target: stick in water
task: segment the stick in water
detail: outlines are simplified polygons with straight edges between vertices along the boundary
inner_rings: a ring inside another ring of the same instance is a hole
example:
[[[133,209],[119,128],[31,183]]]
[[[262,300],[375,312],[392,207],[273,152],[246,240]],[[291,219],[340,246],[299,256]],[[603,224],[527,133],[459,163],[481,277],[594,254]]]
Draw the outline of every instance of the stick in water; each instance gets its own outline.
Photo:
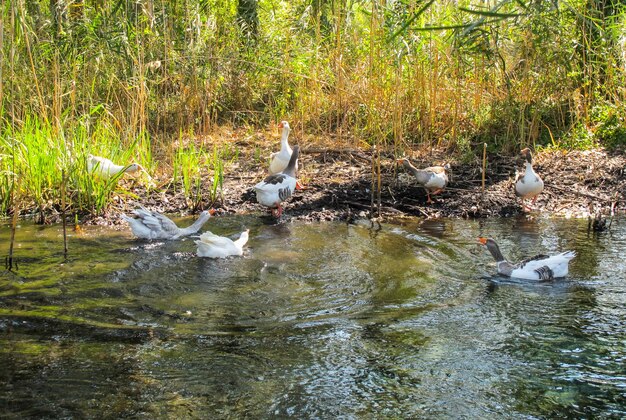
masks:
[[[486,157],[487,145],[488,144],[484,143],[483,152],[482,171],[482,193],[484,196],[485,187],[486,167]]]
[[[61,197],[61,207],[62,227],[63,231],[64,253],[64,258],[67,259],[68,249],[67,244],[66,221],[66,212],[65,214],[66,206],[66,196],[65,198],[66,190],[66,183],[65,172],[66,171],[62,170]]]

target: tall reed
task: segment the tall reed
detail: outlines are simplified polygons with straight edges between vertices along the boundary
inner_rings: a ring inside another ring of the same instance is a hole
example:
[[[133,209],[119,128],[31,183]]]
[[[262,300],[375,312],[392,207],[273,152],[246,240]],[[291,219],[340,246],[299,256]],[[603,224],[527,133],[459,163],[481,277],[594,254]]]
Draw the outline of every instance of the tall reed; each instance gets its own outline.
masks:
[[[624,105],[624,43],[619,42],[625,26],[624,5],[619,2],[432,1],[418,2],[349,1],[260,1],[254,34],[240,24],[250,17],[239,16],[230,2],[200,0],[178,3],[158,1],[81,3],[80,13],[67,13],[69,1],[48,2],[11,1],[2,7],[0,109],[21,120],[34,114],[67,131],[86,115],[114,120],[119,133],[134,138],[145,132],[161,136],[183,131],[206,132],[217,122],[260,124],[287,116],[297,116],[304,128],[324,134],[337,134],[341,142],[353,142],[355,137],[384,146],[419,146],[455,148],[458,142],[470,140],[479,147],[486,138],[491,148],[512,149],[535,142],[548,142],[544,124],[558,135],[581,121],[589,123],[595,106]]]
[[[337,143],[400,153],[412,148],[445,149],[479,157],[486,141],[489,153],[517,150],[526,145],[553,145],[560,147],[618,146],[626,143],[626,122],[617,116],[626,113],[626,41],[626,5],[618,1],[594,2],[453,1],[391,2],[376,0],[358,1],[260,0],[252,16],[240,16],[233,3],[214,0],[118,2],[82,2],[79,9],[66,0],[52,2],[15,0],[0,5],[0,155],[4,158],[0,165],[0,209],[5,214],[11,206],[6,193],[11,188],[5,177],[12,172],[4,162],[8,144],[17,144],[19,168],[26,196],[43,212],[55,196],[61,169],[67,169],[69,199],[82,211],[103,212],[117,185],[86,178],[84,161],[88,152],[126,163],[136,159],[151,172],[157,169],[153,153],[161,156],[177,133],[206,133],[217,124],[266,125],[270,120],[295,119],[303,131],[334,137]],[[176,157],[176,176],[192,206],[203,200],[197,174],[190,168],[212,158],[205,149]],[[221,178],[219,165],[213,165],[214,181],[210,189],[213,201]],[[45,157],[32,151],[40,146],[52,151]],[[47,174],[42,168],[54,161],[54,168]],[[580,141],[587,133],[594,138]]]

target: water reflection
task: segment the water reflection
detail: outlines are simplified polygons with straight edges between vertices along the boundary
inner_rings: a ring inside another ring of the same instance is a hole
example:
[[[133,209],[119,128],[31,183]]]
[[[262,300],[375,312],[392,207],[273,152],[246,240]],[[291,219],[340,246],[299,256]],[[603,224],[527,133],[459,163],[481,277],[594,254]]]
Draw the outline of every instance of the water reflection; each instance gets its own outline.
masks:
[[[0,411],[11,417],[95,417],[105,412],[117,417],[347,417],[457,417],[480,418],[523,417],[621,417],[625,414],[626,311],[623,304],[626,293],[622,278],[626,231],[618,220],[610,234],[587,235],[585,221],[525,217],[471,221],[449,220],[403,220],[394,225],[298,224],[265,224],[251,216],[212,218],[209,229],[222,236],[250,228],[251,237],[243,257],[223,260],[196,258],[193,240],[147,243],[133,240],[127,232],[94,228],[70,239],[70,260],[61,259],[59,227],[22,226],[18,231],[19,272],[0,274],[0,399]],[[526,282],[496,276],[492,257],[475,241],[478,236],[494,236],[509,259],[573,249],[578,252],[567,279],[545,282]],[[8,229],[0,229],[0,244],[8,238]]]
[[[447,223],[447,220],[443,219],[426,219],[420,222],[419,227],[420,231],[425,233],[432,237],[443,238],[449,231],[446,230],[447,225],[452,225],[451,223]]]

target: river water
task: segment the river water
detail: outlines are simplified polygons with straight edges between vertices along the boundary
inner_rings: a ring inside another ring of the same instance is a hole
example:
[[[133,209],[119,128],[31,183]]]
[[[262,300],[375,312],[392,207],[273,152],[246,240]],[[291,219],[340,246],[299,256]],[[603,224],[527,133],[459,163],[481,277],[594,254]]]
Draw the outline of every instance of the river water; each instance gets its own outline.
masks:
[[[609,233],[588,233],[586,221],[558,219],[412,220],[372,227],[368,221],[354,225],[335,223],[266,225],[258,216],[213,217],[204,228],[226,236],[250,228],[250,239],[243,257],[219,260],[197,258],[193,240],[148,243],[134,240],[128,231],[97,227],[70,234],[68,259],[63,259],[61,227],[21,224],[16,233],[17,270],[0,274],[0,418],[120,418],[479,418],[626,417],[626,219],[614,221]],[[493,236],[511,261],[535,254],[575,250],[579,254],[570,265],[570,277],[546,282],[518,281],[497,276],[491,255],[475,240],[479,236]],[[3,257],[8,249],[9,230],[5,224],[0,229]]]

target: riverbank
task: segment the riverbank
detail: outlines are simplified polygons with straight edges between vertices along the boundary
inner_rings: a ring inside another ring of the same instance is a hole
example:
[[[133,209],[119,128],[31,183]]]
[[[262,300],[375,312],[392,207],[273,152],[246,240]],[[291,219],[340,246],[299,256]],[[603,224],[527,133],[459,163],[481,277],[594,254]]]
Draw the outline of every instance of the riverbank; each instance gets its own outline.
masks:
[[[409,216],[433,218],[442,217],[471,218],[512,216],[522,212],[521,202],[512,191],[516,168],[521,168],[522,162],[519,157],[489,156],[487,165],[484,193],[482,188],[481,161],[462,162],[439,153],[411,155],[412,162],[419,167],[448,162],[452,168],[451,181],[444,192],[433,197],[434,203],[427,204],[425,192],[405,170],[397,166],[392,155],[380,154],[380,198],[374,193],[374,217],[391,218]],[[610,154],[602,149],[586,151],[545,151],[534,155],[534,168],[544,178],[545,188],[535,204],[532,214],[544,214],[552,216],[577,217],[600,214],[605,217],[626,210],[626,159],[623,154]],[[301,154],[299,177],[306,189],[295,193],[285,207],[283,220],[325,221],[342,220],[371,216],[372,190],[372,152],[356,149],[338,149],[305,146]],[[239,158],[226,167],[223,188],[223,200],[215,203],[202,202],[200,208],[215,207],[222,213],[239,214],[253,212],[265,214],[266,210],[256,203],[253,186],[267,175],[266,167],[258,163],[259,149],[240,145]],[[119,215],[141,205],[160,212],[179,214],[193,213],[183,196],[172,188],[149,191],[124,179],[125,185],[137,199],[117,198],[105,216],[87,219],[87,223],[107,224],[120,222]],[[203,179],[203,187],[209,190],[212,179]],[[261,155],[269,155],[270,149],[261,151]]]
[[[451,179],[444,192],[433,197],[434,203],[427,203],[425,191],[415,183],[415,179],[396,163],[394,154],[380,152],[380,194],[372,193],[372,187],[376,191],[379,179],[372,176],[372,161],[378,162],[378,156],[370,149],[351,142],[293,136],[292,144],[299,143],[302,147],[298,177],[307,189],[295,193],[286,205],[282,220],[325,221],[337,220],[349,221],[355,218],[372,217],[393,218],[409,216],[432,218],[442,217],[473,218],[513,216],[522,212],[521,203],[512,190],[516,171],[524,165],[521,156],[487,155],[484,192],[482,184],[482,160],[478,157],[468,161],[440,151],[420,151],[408,156],[417,168],[446,163],[451,165]],[[78,214],[79,224],[123,224],[119,214],[130,213],[138,206],[169,214],[188,215],[213,206],[222,214],[267,213],[256,201],[253,186],[267,175],[267,158],[277,147],[277,133],[258,132],[250,134],[234,131],[221,131],[213,136],[196,140],[211,147],[226,148],[232,152],[224,163],[223,189],[216,202],[209,201],[209,192],[213,187],[212,173],[203,170],[200,189],[203,199],[194,205],[172,181],[172,171],[168,156],[155,156],[159,170],[153,173],[149,188],[146,177],[126,175],[121,178],[105,212],[97,216]],[[534,154],[534,168],[544,179],[545,187],[530,214],[569,217],[582,217],[599,214],[604,217],[626,210],[626,158],[623,153],[609,153],[602,149],[585,151],[545,150]],[[47,205],[43,219],[33,204],[21,206],[20,215],[52,223],[61,222],[60,205]],[[68,211],[68,221],[72,222],[76,216]]]

